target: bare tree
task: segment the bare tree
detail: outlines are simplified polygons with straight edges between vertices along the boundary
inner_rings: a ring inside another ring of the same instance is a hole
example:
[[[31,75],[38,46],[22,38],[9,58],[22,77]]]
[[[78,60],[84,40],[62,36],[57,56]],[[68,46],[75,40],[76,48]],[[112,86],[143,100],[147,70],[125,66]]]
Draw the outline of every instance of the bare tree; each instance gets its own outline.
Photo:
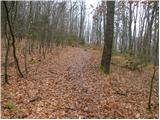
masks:
[[[107,1],[107,21],[105,34],[104,43],[104,47],[102,56],[101,65],[103,68],[104,73],[110,74],[109,73],[110,69],[110,65],[112,50],[113,37],[114,33],[114,13],[115,1]]]
[[[129,1],[129,51],[133,50],[132,49],[132,28],[131,30],[132,22],[132,1]]]
[[[151,112],[151,100],[153,88],[153,80],[154,80],[157,69],[156,67],[157,63],[157,55],[155,56],[154,67],[153,74],[151,80],[150,88],[149,97],[148,106],[148,108]],[[158,49],[159,39],[159,34],[156,36],[158,36],[158,40],[156,45],[156,49],[155,53],[158,53]]]
[[[10,38],[7,34],[7,23],[5,23],[5,27],[4,31],[5,29],[6,41],[6,50],[5,59],[4,72],[5,83],[9,83],[8,80],[8,57],[10,46]]]
[[[3,3],[5,7],[7,20],[8,22],[10,32],[12,39],[12,45],[13,51],[13,55],[17,69],[20,76],[21,77],[23,77],[23,75],[20,69],[18,60],[16,54],[15,40],[14,33],[13,34],[11,23],[9,17],[9,16],[8,12],[9,14],[8,10],[7,5],[5,1],[3,1]]]
[[[148,108],[151,112],[151,100],[153,88],[153,85],[155,76],[157,69],[158,61],[157,57],[158,59],[158,54],[159,42],[159,29],[157,30],[156,28],[155,30],[155,34],[154,38],[155,40],[157,36],[157,41],[155,41],[155,45],[156,45],[155,49],[153,49],[155,52],[154,57],[153,55],[154,59],[154,65],[153,74],[151,80],[150,88],[149,99],[148,104]],[[159,4],[156,2],[155,1],[154,6],[155,12],[157,13],[158,8],[157,5],[155,5],[156,4]],[[159,26],[159,21],[158,23],[158,28]],[[155,13],[155,17],[156,15]]]

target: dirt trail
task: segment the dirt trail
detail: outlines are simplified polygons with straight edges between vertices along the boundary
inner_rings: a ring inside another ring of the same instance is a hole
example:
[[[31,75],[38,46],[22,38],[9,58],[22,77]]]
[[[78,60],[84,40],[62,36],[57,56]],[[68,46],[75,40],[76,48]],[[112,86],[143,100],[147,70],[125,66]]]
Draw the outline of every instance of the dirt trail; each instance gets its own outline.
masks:
[[[43,66],[44,68],[46,67],[42,64],[39,68],[37,72],[37,76],[39,76],[46,74],[45,78],[41,77],[42,78],[41,84],[43,83],[43,85],[41,85],[41,87],[40,91],[44,91],[46,90],[48,94],[43,94],[43,92],[39,92],[42,94],[39,94],[45,98],[46,95],[47,101],[50,103],[54,98],[57,102],[58,100],[58,105],[59,107],[56,106],[56,110],[53,111],[56,113],[50,113],[51,114],[51,118],[59,116],[66,118],[75,118],[84,117],[85,119],[85,114],[87,114],[87,112],[93,111],[95,107],[96,103],[94,99],[95,99],[94,92],[93,90],[93,94],[89,93],[90,89],[92,89],[92,86],[89,86],[90,82],[85,80],[89,79],[85,76],[85,69],[88,68],[88,65],[91,61],[91,53],[81,48],[67,48],[60,52],[58,57],[54,59],[53,57],[47,62],[48,66],[45,66],[49,68],[48,69],[44,69],[40,68]],[[45,112],[49,113],[49,109],[45,108]],[[48,87],[48,83],[52,85],[52,87]],[[49,96],[47,95],[53,92],[54,90],[54,93]],[[53,73],[58,74],[56,78]],[[58,115],[56,114],[61,114],[62,111],[63,115]],[[37,118],[41,117],[36,115],[36,119]],[[97,94],[97,99],[99,96],[99,94]],[[41,112],[37,114],[41,115]],[[31,118],[35,116],[33,116],[28,117]],[[38,78],[38,80],[41,80],[41,79]],[[44,81],[46,80],[47,82]]]
[[[16,107],[11,113],[9,110],[2,108],[2,117],[5,118],[151,118],[156,118],[158,115],[158,107],[155,105],[157,98],[154,98],[154,110],[153,114],[147,113],[146,108],[146,103],[148,99],[147,94],[146,80],[149,79],[142,73],[134,73],[125,69],[119,68],[112,66],[112,70],[113,72],[110,76],[106,76],[100,72],[99,68],[99,64],[101,56],[99,52],[92,50],[87,50],[83,48],[67,47],[47,55],[45,60],[35,64],[31,64],[29,69],[30,71],[27,78],[23,80],[20,80],[14,77],[10,78],[11,85],[4,85],[2,88],[2,104],[6,103],[6,101],[11,100],[15,103]],[[36,97],[41,99],[35,99],[35,102],[29,102]],[[142,82],[142,75],[144,80]]]

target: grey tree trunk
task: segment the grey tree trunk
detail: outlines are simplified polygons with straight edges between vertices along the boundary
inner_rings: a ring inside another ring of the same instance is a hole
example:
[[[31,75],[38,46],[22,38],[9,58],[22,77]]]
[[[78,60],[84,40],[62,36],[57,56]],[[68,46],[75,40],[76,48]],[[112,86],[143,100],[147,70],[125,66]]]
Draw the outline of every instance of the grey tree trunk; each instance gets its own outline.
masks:
[[[133,50],[132,49],[132,42],[131,44],[132,40],[132,32],[131,28],[132,24],[132,2],[130,0],[129,4],[130,8],[129,6],[129,51]]]
[[[107,25],[106,25],[107,27],[105,31],[104,46],[102,57],[101,64],[102,67],[104,72],[105,73],[109,74],[110,69],[110,65],[112,50],[113,37],[114,33],[114,15],[115,1],[107,1]]]

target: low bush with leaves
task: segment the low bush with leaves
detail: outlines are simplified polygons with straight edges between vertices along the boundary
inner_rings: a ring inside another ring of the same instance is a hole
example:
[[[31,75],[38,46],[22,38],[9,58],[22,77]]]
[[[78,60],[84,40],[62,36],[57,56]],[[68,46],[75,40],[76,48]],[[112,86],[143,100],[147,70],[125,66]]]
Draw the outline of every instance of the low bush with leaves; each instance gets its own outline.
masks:
[[[11,101],[9,101],[3,106],[6,108],[11,110],[15,108],[15,104]]]
[[[113,49],[112,51],[112,55],[115,56],[120,55],[120,52],[116,51],[118,50]]]
[[[142,59],[138,57],[131,56],[127,56],[129,57],[125,57],[127,58],[126,63],[126,65],[129,69],[134,70],[142,71],[142,69],[145,65],[146,67],[146,62]]]
[[[104,66],[101,64],[99,67],[100,70],[103,74],[104,72]]]

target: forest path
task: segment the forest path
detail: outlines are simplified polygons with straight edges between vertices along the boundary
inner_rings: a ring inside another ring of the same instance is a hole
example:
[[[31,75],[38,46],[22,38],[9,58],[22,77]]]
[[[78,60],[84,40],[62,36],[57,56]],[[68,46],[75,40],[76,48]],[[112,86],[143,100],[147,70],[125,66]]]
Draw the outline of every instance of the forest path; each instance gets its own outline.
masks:
[[[93,81],[89,81],[89,77],[93,76],[91,75],[87,75],[86,71],[90,68],[89,65],[92,61],[90,52],[82,48],[76,48],[68,47],[70,48],[66,48],[61,51],[57,53],[54,53],[58,56],[52,55],[54,56],[49,56],[52,58],[47,58],[44,63],[41,64],[36,72],[36,75],[30,75],[35,77],[33,78],[37,80],[42,84],[38,87],[40,95],[44,98],[41,100],[43,100],[49,103],[52,101],[51,106],[53,108],[52,104],[56,104],[56,109],[52,111],[51,111],[47,111],[51,109],[47,108],[44,112],[48,114],[50,112],[51,118],[59,116],[66,118],[76,118],[83,117],[85,118],[88,112],[92,112],[93,113],[95,109],[97,109],[96,97],[99,98],[100,93],[96,94],[94,88],[94,83]],[[39,107],[37,107],[38,111],[36,116],[31,116],[28,118],[32,118],[34,117],[38,118],[42,115],[39,111]],[[33,73],[35,72],[30,72]],[[35,96],[37,95],[32,95]],[[42,110],[43,112],[43,107]]]
[[[154,90],[153,97],[153,105],[154,109],[152,113],[150,113],[146,110],[148,98],[148,82],[146,82],[150,79],[149,72],[151,71],[145,71],[141,73],[137,71],[131,71],[127,69],[116,66],[111,65],[111,74],[107,76],[102,73],[99,68],[100,61],[101,55],[100,51],[96,50],[88,49],[80,47],[68,47],[64,48],[56,48],[51,52],[46,55],[46,59],[42,59],[39,63],[40,56],[35,55],[28,59],[35,58],[36,62],[29,62],[29,72],[27,78],[20,79],[14,76],[10,77],[10,85],[2,85],[2,104],[4,104],[10,100],[15,104],[16,108],[11,111],[2,107],[2,117],[5,118],[157,118],[158,114],[158,108],[157,104],[158,98],[156,90]],[[10,73],[15,74],[12,70]]]

